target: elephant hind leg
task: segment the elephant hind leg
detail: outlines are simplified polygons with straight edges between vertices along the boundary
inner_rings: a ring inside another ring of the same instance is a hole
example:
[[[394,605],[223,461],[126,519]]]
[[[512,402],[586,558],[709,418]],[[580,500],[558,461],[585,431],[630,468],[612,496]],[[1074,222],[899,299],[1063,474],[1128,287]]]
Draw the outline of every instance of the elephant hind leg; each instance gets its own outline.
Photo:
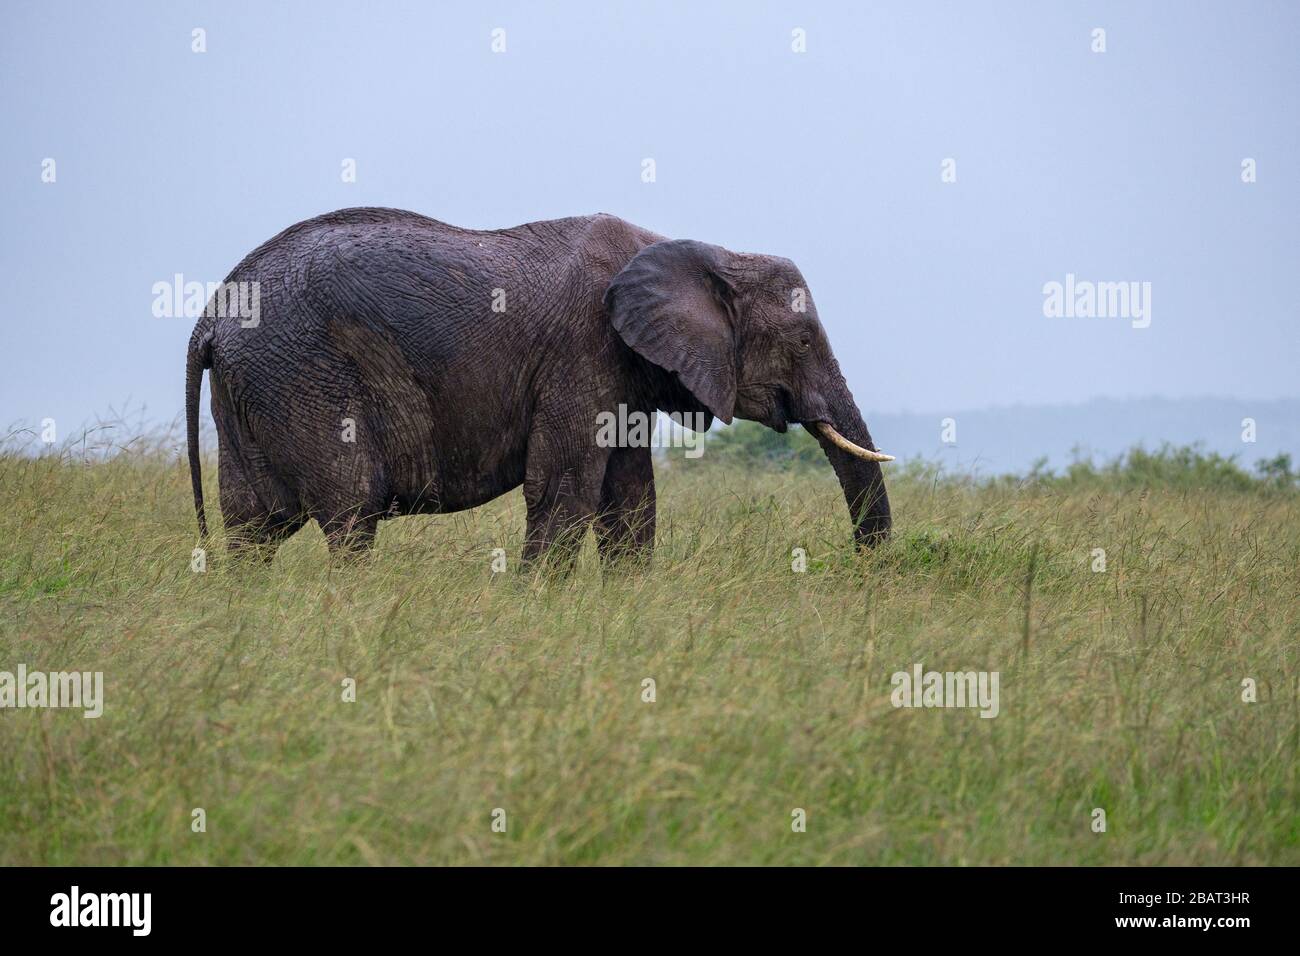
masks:
[[[340,443],[338,453],[328,443],[322,446],[329,459],[320,464],[314,477],[309,510],[324,534],[332,559],[348,558],[369,551],[373,546],[380,519],[393,513],[393,495],[384,459],[373,443],[373,429],[367,420],[358,420],[356,439]]]
[[[307,518],[297,500],[286,486],[272,475],[264,460],[251,446],[227,440],[220,446],[218,467],[221,506],[228,553],[236,559],[252,558],[269,564],[281,543],[306,524]]]
[[[230,557],[240,560],[258,560],[269,565],[281,545],[307,522],[303,516],[287,520],[262,516],[250,520],[226,522],[227,547]]]
[[[354,557],[370,550],[376,536],[380,513],[373,509],[351,509],[338,512],[319,522],[324,533],[331,557],[337,559]]]
[[[602,489],[600,509],[595,522],[597,541],[603,566],[609,567],[645,565],[649,562],[655,542],[656,503],[652,457],[649,447],[616,449],[612,454],[607,465]]]

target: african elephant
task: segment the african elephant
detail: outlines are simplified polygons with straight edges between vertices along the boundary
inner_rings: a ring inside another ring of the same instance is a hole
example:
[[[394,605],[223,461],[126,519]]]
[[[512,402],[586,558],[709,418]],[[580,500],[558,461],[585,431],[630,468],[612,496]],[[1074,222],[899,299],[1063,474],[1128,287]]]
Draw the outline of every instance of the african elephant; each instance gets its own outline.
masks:
[[[320,522],[332,553],[367,548],[380,519],[404,514],[454,512],[483,504],[522,484],[528,515],[523,556],[568,558],[594,520],[602,562],[649,557],[654,541],[656,493],[649,447],[603,447],[592,439],[598,414],[621,406],[651,416],[658,410],[698,415],[704,426],[740,416],[783,432],[790,422],[804,423],[815,433],[842,485],[859,545],[886,538],[892,523],[878,453],[841,373],[800,271],[784,257],[737,253],[698,241],[670,240],[607,214],[576,217],[487,231],[464,229],[401,210],[355,207],[294,224],[249,254],[225,281],[254,284],[260,308],[255,322],[222,315],[211,300],[188,342],[186,408],[189,461],[200,533],[206,535],[198,443],[198,405],[203,369],[211,369],[212,413],[217,430],[220,498],[232,552],[272,555],[279,544],[312,518]]]

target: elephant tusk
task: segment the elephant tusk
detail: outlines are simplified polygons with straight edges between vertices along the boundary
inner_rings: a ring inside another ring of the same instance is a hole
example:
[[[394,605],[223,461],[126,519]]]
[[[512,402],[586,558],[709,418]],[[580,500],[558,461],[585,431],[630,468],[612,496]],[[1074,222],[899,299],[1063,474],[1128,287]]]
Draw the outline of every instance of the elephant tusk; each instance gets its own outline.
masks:
[[[816,425],[819,431],[840,449],[861,459],[877,462],[887,462],[895,460],[893,456],[865,449],[851,442],[845,438],[826,422],[817,422]]]

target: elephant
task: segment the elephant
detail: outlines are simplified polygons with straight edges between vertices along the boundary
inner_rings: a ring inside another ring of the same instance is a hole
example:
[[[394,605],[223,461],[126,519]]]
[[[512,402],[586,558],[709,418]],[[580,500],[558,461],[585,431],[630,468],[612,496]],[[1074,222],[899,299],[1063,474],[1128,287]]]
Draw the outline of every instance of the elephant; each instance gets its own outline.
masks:
[[[255,289],[256,318],[225,315],[215,294],[195,326],[186,351],[186,415],[189,464],[200,536],[207,537],[199,457],[199,399],[203,370],[210,370],[211,407],[218,443],[219,495],[231,554],[272,557],[280,544],[311,519],[320,523],[332,556],[367,550],[383,518],[416,513],[451,513],[481,505],[522,485],[526,506],[525,565],[542,558],[569,561],[593,523],[602,566],[649,560],[655,540],[655,482],[649,446],[612,447],[592,440],[598,415],[618,409],[653,416],[659,411],[693,417],[699,428],[742,417],[781,432],[798,422],[814,433],[841,483],[860,548],[887,538],[892,519],[878,452],[836,361],[803,277],[788,258],[735,252],[696,240],[669,239],[606,213],[485,231],[464,229],[396,208],[350,208],[298,222],[257,248],[236,266],[223,285]]]

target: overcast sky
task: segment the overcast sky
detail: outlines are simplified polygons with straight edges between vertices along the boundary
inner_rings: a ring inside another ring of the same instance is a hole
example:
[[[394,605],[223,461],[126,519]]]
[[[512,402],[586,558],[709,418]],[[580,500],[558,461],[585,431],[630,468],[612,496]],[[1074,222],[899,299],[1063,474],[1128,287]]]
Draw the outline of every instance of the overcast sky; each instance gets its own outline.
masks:
[[[193,320],[154,318],[152,285],[175,276],[217,282],[252,248],[293,222],[342,206],[405,207],[461,226],[487,228],[604,210],[665,234],[791,257],[803,269],[844,370],[864,410],[946,412],[996,405],[1142,396],[1296,397],[1300,357],[1300,110],[1300,4],[1275,2],[731,3],[69,3],[6,2],[0,15],[0,247],[6,295],[0,327],[0,427],[54,416],[65,430],[129,399],[163,421],[182,410],[184,351]],[[1124,318],[1045,317],[1043,285],[1076,280],[1150,283],[1149,327]],[[192,52],[194,28],[205,30],[206,53]],[[342,162],[355,159],[356,182],[343,182]],[[1255,160],[1256,182],[1241,181],[1246,158]],[[943,182],[944,160],[955,159],[956,182]],[[504,29],[505,53],[492,52],[495,28]],[[643,182],[644,159],[654,159],[655,182]]]

